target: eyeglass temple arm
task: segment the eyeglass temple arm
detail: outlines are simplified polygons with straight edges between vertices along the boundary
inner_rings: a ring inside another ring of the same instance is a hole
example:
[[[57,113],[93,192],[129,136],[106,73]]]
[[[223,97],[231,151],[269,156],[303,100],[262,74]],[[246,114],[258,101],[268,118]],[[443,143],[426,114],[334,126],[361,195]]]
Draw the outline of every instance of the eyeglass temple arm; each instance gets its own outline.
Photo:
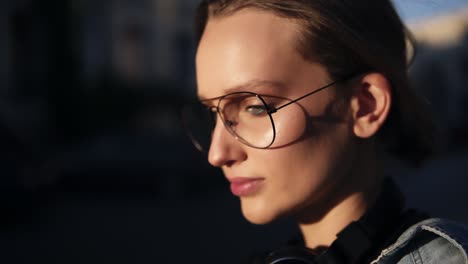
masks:
[[[275,107],[269,109],[268,112],[269,113],[271,114],[276,112],[281,109],[302,99],[318,92],[336,84],[342,81],[343,80],[339,80],[326,85],[317,89],[302,96],[289,102],[284,104],[280,106],[275,108]]]

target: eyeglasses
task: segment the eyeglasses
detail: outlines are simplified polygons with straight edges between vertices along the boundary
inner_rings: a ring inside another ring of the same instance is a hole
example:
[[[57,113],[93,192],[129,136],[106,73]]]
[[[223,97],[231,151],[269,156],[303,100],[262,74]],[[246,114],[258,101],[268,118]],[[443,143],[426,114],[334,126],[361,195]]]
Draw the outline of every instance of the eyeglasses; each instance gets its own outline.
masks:
[[[188,134],[193,143],[198,150],[203,152],[208,151],[211,141],[211,136],[217,121],[218,114],[225,127],[232,135],[235,139],[248,146],[259,149],[265,149],[270,147],[274,143],[276,136],[276,130],[274,121],[272,115],[281,109],[296,102],[341,82],[348,80],[356,75],[354,74],[346,78],[325,85],[293,100],[289,100],[286,104],[283,98],[267,95],[261,95],[251,92],[236,92],[213,98],[201,100],[198,103],[186,106],[182,109],[182,118]],[[216,106],[207,106],[210,102],[218,100]]]

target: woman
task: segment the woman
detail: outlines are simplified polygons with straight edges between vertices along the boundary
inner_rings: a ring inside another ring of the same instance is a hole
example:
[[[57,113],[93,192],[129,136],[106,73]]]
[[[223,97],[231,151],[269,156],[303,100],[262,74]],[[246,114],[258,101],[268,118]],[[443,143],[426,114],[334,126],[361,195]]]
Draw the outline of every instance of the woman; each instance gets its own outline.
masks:
[[[406,31],[390,1],[285,0],[213,0],[200,3],[197,19],[198,48],[196,58],[198,94],[204,109],[187,111],[186,116],[194,144],[201,150],[207,151],[209,163],[222,169],[234,195],[239,196],[243,215],[252,223],[265,224],[286,216],[296,219],[303,236],[299,244],[255,258],[260,263],[468,263],[465,242],[466,234],[462,226],[446,221],[429,219],[417,212],[404,210],[400,194],[391,181],[384,178],[383,161],[386,154],[394,154],[406,161],[417,163],[423,161],[430,152],[430,124],[418,99],[408,85]],[[214,122],[211,127],[206,123],[211,116]]]

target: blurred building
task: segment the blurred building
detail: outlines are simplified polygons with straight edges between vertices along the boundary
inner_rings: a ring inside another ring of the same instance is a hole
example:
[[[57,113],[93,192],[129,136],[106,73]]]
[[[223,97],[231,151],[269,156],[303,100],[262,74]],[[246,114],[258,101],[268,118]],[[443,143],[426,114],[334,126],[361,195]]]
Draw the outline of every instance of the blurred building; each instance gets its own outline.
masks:
[[[45,26],[45,19],[33,11],[34,7],[32,1],[1,1],[0,6],[0,120],[0,125],[16,136],[22,141],[29,143],[36,141],[44,127],[47,126],[45,90],[45,81],[49,60],[47,44],[47,36],[43,34]],[[36,131],[35,135],[30,135],[32,131]]]
[[[194,78],[193,70],[194,48],[194,42],[192,37],[193,11],[197,2],[192,0],[175,0],[171,1],[157,0],[146,0],[130,1],[126,0],[110,1],[97,1],[85,0],[80,7],[83,41],[83,64],[86,77],[91,77],[104,68],[111,68],[119,75],[132,80],[151,80],[160,79],[181,82],[183,86],[193,84]]]
[[[468,7],[462,9],[450,14],[424,20],[410,26],[418,42],[416,59],[411,69],[412,77],[417,89],[427,98],[436,120],[443,132],[449,139],[453,143],[466,145],[468,143],[465,136],[468,131],[468,115],[466,114],[468,110],[468,38]]]
[[[432,18],[427,18],[409,25],[418,40],[426,45],[428,45],[436,47],[451,46],[457,45],[463,41],[468,31],[468,6],[466,7],[451,13]]]
[[[198,176],[205,173],[208,165],[200,162],[201,156],[197,155],[182,132],[177,109],[189,91],[193,91],[194,74],[193,69],[194,47],[191,35],[192,29],[192,11],[196,2],[192,1],[117,0],[91,1],[24,0],[12,2],[2,1],[0,11],[0,117],[0,135],[8,134],[16,140],[1,136],[0,146],[6,141],[19,143],[0,153],[12,157],[17,157],[10,150],[22,153],[17,165],[7,177],[17,177],[19,183],[34,186],[64,184],[72,188],[95,188],[97,192],[111,188],[123,193],[129,190],[134,193],[170,193],[176,195],[190,193],[192,187],[198,184]],[[179,153],[184,153],[184,166],[179,166]],[[9,162],[1,162],[0,171],[5,169]],[[194,170],[200,173],[194,176]]]

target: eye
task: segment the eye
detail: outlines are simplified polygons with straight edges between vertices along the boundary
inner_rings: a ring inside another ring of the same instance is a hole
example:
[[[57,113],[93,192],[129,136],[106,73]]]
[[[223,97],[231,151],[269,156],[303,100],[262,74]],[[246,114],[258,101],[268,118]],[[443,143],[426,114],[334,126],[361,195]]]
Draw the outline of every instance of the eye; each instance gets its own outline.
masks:
[[[268,109],[266,108],[264,104],[260,104],[262,105],[250,105],[245,108],[245,111],[251,114],[251,115],[258,116],[266,114]]]

